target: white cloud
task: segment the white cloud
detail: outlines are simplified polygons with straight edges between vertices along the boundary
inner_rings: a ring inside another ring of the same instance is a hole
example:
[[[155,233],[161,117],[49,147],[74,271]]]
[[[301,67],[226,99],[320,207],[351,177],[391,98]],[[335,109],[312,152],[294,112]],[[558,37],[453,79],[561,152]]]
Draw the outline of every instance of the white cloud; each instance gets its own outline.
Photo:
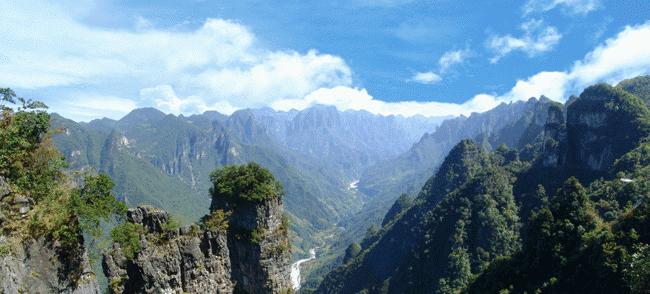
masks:
[[[450,68],[450,67],[454,65],[463,63],[466,58],[467,58],[469,54],[469,50],[465,49],[466,50],[454,50],[445,52],[439,59],[438,63],[440,67],[440,71],[443,72]]]
[[[96,118],[105,117],[115,119],[119,119],[137,107],[136,102],[130,99],[108,95],[74,92],[68,94],[65,99],[57,99],[50,102],[50,109],[67,118],[72,118],[78,121],[89,121]]]
[[[557,7],[561,7],[565,12],[572,14],[579,14],[584,15],[588,13],[597,9],[600,4],[600,0],[528,0],[524,6],[523,9],[525,15],[532,13],[536,13],[545,12],[549,11]]]
[[[475,95],[463,103],[424,102],[414,101],[388,102],[375,99],[364,89],[355,87],[352,80],[352,72],[342,58],[312,50],[304,53],[285,50],[275,51],[259,47],[253,34],[244,26],[230,20],[210,19],[198,28],[187,30],[165,30],[141,24],[140,29],[116,29],[91,26],[76,20],[76,14],[85,11],[81,8],[72,14],[50,2],[27,5],[22,2],[0,2],[0,36],[4,36],[0,48],[0,81],[10,87],[42,89],[47,93],[67,93],[60,99],[49,99],[51,109],[71,118],[83,120],[105,116],[117,118],[136,107],[155,106],[171,113],[194,113],[210,109],[230,114],[235,109],[269,105],[278,110],[301,109],[314,104],[334,105],[341,109],[363,109],[377,114],[425,115],[430,116],[468,114],[475,111],[485,111],[501,103],[543,95],[561,101],[569,94],[576,94],[585,86],[602,81],[613,83],[625,78],[650,73],[650,43],[639,40],[650,40],[650,23],[628,27],[596,48],[565,71],[544,71],[516,82],[510,91],[503,93],[486,93]],[[561,37],[553,27],[544,27],[540,20],[523,24],[524,37],[508,37],[505,55],[516,49],[535,55],[550,50]],[[440,57],[439,70],[462,62],[464,55],[451,52]],[[427,71],[416,74],[412,79],[433,84],[442,78],[436,72]]]
[[[280,100],[273,103],[272,107],[279,110],[302,109],[315,104],[333,105],[342,110],[366,110],[373,113],[385,115],[391,114],[409,116],[415,115],[436,116],[467,114],[489,110],[500,103],[522,100],[543,95],[557,101],[563,101],[571,94],[577,94],[589,85],[600,82],[607,82],[614,84],[624,79],[640,75],[650,74],[650,42],[639,42],[639,40],[650,40],[650,21],[645,24],[627,27],[617,35],[609,39],[589,53],[581,60],[577,61],[568,71],[544,71],[518,81],[509,91],[500,95],[496,94],[479,94],[460,104],[452,103],[409,101],[387,102],[375,99],[364,89],[345,87],[338,87],[317,90],[308,95],[303,99]]]
[[[496,63],[503,57],[517,50],[521,51],[532,57],[552,50],[558,43],[562,37],[555,27],[551,26],[545,26],[542,20],[531,20],[524,23],[520,27],[524,34],[518,38],[511,35],[495,36],[490,37],[487,43],[487,47],[495,53],[494,57],[490,59],[491,63]]]
[[[247,104],[238,106],[255,106],[266,105],[270,102],[279,99],[301,97],[321,87],[331,87],[339,85],[348,85],[352,84],[351,71],[342,59],[333,55],[321,54],[313,50],[304,55],[293,52],[276,52],[266,55],[262,62],[246,68],[234,67],[207,70],[195,76],[188,77],[186,82],[206,90],[206,95],[213,97],[245,99]]]
[[[340,86],[332,88],[323,88],[313,92],[302,99],[292,99],[280,100],[273,103],[271,107],[277,110],[287,111],[293,109],[303,109],[313,105],[331,105],[335,106],[340,110],[365,110],[375,114],[386,115],[395,115],[412,116],[416,115],[433,116],[441,116],[467,114],[474,112],[479,112],[486,111],[496,106],[499,102],[494,96],[486,94],[477,95],[463,104],[452,103],[411,101],[387,102],[375,99],[367,93],[366,89],[362,89]]]
[[[603,81],[614,83],[626,78],[650,73],[650,42],[646,41],[650,39],[650,21],[644,24],[636,26],[627,26],[624,30],[614,37],[609,39],[592,51],[582,60],[576,62],[570,72],[570,78],[577,88],[599,81]]]
[[[443,79],[437,74],[433,72],[430,71],[426,72],[416,72],[410,80],[411,81],[423,84],[434,84],[439,82]]]
[[[301,98],[318,88],[352,84],[351,70],[341,58],[312,50],[304,53],[287,50],[269,50],[257,44],[255,36],[248,28],[234,21],[221,19],[209,19],[196,29],[157,29],[147,19],[137,18],[133,28],[121,29],[97,27],[78,21],[87,17],[79,14],[93,9],[79,9],[74,13],[54,2],[2,1],[0,5],[0,35],[3,39],[0,45],[0,81],[11,87],[26,89],[83,89],[91,93],[112,93],[115,87],[136,97],[140,94],[151,95],[154,88],[160,96],[153,100],[170,111],[183,113],[215,105],[229,105],[235,108],[264,106],[277,99]],[[169,95],[171,89],[184,95],[172,99]]]
[[[144,101],[152,103],[155,107],[164,112],[176,114],[201,113],[208,110],[217,110],[222,113],[229,114],[239,109],[228,102],[224,100],[220,101],[213,101],[212,104],[207,104],[205,99],[197,96],[178,97],[171,85],[159,85],[155,87],[140,89],[140,96]]]

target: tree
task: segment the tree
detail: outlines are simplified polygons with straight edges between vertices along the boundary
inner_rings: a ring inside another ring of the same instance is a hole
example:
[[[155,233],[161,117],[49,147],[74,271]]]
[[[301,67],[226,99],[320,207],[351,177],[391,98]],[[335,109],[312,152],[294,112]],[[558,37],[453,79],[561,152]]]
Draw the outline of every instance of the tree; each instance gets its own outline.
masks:
[[[83,186],[73,191],[72,197],[70,202],[79,220],[80,225],[83,231],[89,233],[94,237],[98,237],[102,234],[100,223],[103,220],[107,220],[114,215],[121,216],[126,214],[127,208],[125,204],[115,198],[111,191],[114,186],[114,184],[110,177],[104,174],[92,175],[85,176]]]
[[[251,201],[255,202],[282,196],[283,190],[281,185],[273,176],[270,172],[256,163],[252,162],[244,165],[234,166],[228,166],[224,168],[215,170],[210,176],[213,186],[209,189],[214,198],[229,199],[232,201]]]

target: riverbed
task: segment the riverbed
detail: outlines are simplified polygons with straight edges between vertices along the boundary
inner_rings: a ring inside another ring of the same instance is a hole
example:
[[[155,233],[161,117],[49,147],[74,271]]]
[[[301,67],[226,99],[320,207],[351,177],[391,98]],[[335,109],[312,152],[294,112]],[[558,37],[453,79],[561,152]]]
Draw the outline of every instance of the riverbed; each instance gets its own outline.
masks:
[[[291,281],[294,290],[296,290],[300,289],[301,279],[301,265],[306,262],[316,259],[316,249],[314,248],[309,250],[310,256],[307,258],[299,260],[291,265],[291,275],[290,273]]]

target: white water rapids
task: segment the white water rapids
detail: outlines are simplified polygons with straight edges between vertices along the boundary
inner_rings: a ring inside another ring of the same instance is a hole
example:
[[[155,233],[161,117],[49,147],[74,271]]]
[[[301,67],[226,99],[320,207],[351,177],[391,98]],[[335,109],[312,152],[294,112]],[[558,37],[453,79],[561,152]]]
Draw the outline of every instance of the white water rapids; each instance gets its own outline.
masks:
[[[309,251],[310,255],[309,258],[302,259],[292,264],[291,268],[291,272],[290,276],[292,285],[294,290],[298,290],[300,288],[301,280],[300,268],[303,263],[316,259],[316,249],[314,248]]]

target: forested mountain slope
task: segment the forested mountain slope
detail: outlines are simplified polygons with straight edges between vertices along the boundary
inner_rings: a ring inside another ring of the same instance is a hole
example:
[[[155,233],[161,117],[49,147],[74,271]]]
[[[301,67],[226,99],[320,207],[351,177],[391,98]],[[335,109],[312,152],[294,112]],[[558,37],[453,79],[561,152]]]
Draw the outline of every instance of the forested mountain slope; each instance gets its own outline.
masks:
[[[377,233],[365,238],[354,257],[348,257],[347,263],[328,274],[318,289],[318,293],[353,293],[366,291],[372,293],[455,293],[462,291],[481,293],[513,292],[592,293],[643,293],[648,290],[648,246],[647,225],[650,190],[647,179],[650,162],[647,144],[650,133],[650,113],[642,98],[623,90],[630,80],[616,87],[601,84],[590,87],[563,108],[556,105],[549,107],[540,135],[531,146],[514,145],[512,150],[504,146],[486,154],[477,142],[463,141],[453,148],[436,174],[428,180],[411,206],[386,223]],[[639,78],[632,82],[641,84],[648,78]],[[643,84],[634,89],[643,89]]]

